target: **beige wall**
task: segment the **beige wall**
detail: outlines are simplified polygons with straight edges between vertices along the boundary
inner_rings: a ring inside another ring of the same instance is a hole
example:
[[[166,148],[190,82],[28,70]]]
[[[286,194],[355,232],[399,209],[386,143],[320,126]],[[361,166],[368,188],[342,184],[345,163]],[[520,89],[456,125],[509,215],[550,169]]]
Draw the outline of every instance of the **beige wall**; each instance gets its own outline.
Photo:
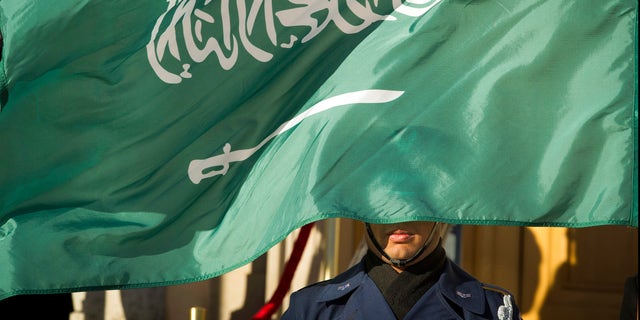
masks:
[[[638,228],[612,226],[572,229],[563,228],[481,227],[468,226],[463,229],[463,253],[462,266],[473,275],[484,281],[500,285],[510,290],[514,294],[526,320],[583,319],[618,320],[623,295],[624,281],[628,277],[638,273]]]

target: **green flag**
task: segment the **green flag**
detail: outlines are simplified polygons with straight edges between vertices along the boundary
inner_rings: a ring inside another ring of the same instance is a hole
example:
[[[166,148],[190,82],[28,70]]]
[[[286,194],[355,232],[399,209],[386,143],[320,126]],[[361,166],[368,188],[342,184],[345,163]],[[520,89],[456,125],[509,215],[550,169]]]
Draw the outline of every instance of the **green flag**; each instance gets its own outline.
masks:
[[[333,217],[348,217],[378,223],[425,219],[460,224],[582,227],[600,225],[638,225],[637,190],[637,2],[626,0],[413,1],[389,0],[302,1],[88,0],[27,1],[0,0],[0,28],[3,38],[0,79],[0,299],[16,294],[167,285],[208,279],[249,263],[305,223]]]

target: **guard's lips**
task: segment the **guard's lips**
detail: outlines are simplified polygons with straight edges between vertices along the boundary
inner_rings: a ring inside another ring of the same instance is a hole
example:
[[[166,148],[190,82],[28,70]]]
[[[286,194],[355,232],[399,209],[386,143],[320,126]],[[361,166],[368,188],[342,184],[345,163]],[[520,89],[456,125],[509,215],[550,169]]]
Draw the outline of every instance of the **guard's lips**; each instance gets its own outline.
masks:
[[[386,233],[388,234],[386,235],[399,234],[404,234],[411,235],[414,233],[405,230],[397,229]]]

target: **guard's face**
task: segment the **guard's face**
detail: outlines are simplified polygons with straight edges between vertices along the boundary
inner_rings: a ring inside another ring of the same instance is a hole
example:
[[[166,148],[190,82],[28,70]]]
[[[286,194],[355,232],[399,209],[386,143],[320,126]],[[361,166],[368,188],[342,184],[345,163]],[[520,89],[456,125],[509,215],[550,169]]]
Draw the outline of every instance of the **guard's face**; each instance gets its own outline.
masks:
[[[389,256],[393,259],[406,259],[410,258],[420,250],[427,240],[433,228],[440,227],[433,222],[416,221],[418,222],[407,222],[392,224],[370,224],[371,229],[375,238]],[[435,249],[438,243],[438,238],[440,235],[440,230],[436,230],[434,234],[431,243],[421,256],[416,262],[425,257]],[[374,253],[378,254],[369,238],[367,236],[367,243],[369,247]]]

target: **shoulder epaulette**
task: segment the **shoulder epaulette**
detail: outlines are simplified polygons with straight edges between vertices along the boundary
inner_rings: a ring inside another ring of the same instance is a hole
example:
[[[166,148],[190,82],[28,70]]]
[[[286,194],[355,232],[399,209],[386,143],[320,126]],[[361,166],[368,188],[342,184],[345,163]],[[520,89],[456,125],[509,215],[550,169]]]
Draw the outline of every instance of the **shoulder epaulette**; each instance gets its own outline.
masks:
[[[483,283],[482,286],[483,289],[500,293],[503,295],[511,295],[511,293],[505,289],[500,287],[488,284]]]

